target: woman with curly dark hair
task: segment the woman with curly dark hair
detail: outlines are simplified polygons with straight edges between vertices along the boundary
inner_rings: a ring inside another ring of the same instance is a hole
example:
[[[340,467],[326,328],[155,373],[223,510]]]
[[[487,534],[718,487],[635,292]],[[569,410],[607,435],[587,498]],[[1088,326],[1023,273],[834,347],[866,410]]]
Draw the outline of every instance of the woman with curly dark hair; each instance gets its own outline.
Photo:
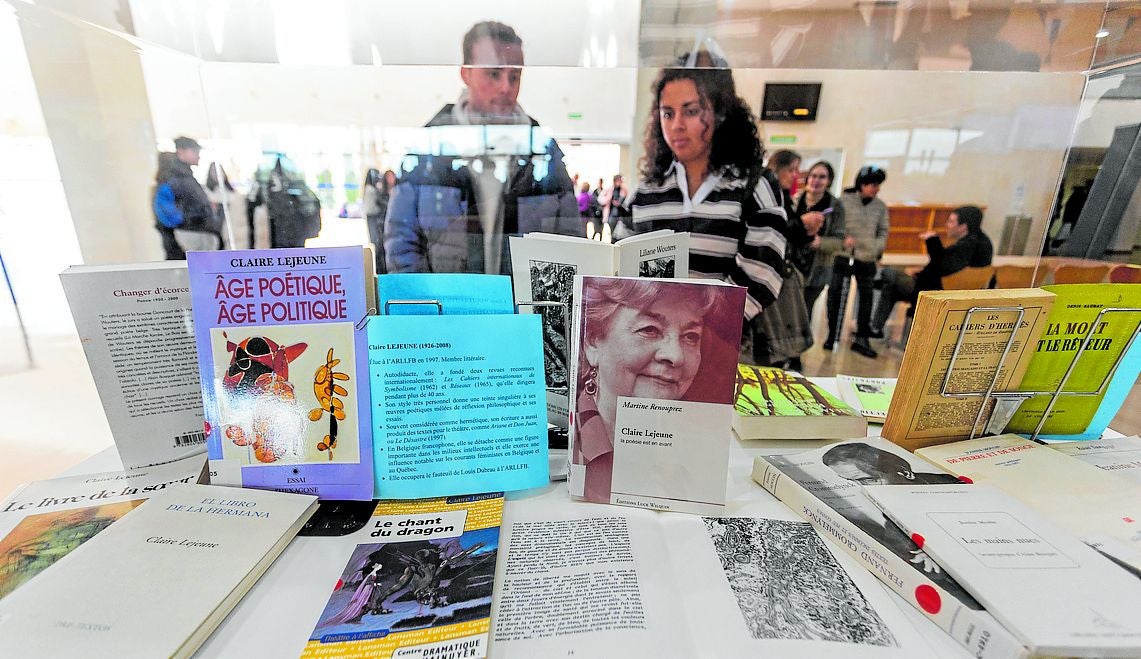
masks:
[[[664,68],[652,85],[653,102],[645,133],[641,180],[628,203],[631,213],[615,236],[665,229],[690,232],[690,276],[719,278],[747,288],[745,317],[751,319],[772,303],[780,292],[786,240],[783,232],[787,223],[778,182],[761,168],[763,150],[750,107],[737,94],[731,71],[705,50],[693,57],[685,56],[678,61],[691,63],[691,67]]]

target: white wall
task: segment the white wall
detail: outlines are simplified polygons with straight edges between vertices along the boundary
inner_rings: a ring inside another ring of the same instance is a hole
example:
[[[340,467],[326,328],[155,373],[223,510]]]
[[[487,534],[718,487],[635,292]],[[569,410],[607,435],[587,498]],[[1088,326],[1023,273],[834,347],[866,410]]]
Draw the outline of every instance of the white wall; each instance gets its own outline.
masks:
[[[1005,215],[1023,213],[1034,218],[1028,250],[1038,249],[1057,184],[1057,179],[1072,131],[1084,80],[1082,73],[1010,73],[745,69],[733,71],[739,93],[757,113],[767,81],[810,81],[823,83],[816,122],[762,122],[761,131],[766,143],[771,135],[793,136],[795,145],[768,145],[769,152],[778,148],[842,148],[846,155],[841,180],[848,187],[860,166],[871,161],[884,166],[889,176],[880,194],[886,201],[986,205],[984,228],[997,242]],[[657,71],[644,71],[639,75],[638,134],[650,107],[649,85]]]

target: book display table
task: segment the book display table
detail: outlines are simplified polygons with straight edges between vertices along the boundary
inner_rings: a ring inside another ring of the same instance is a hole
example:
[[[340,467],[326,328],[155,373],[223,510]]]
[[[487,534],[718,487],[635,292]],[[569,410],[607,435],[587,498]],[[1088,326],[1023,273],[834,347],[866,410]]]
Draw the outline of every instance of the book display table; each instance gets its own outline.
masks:
[[[323,571],[311,569],[316,565],[343,560],[338,553],[344,548],[332,537],[297,537],[196,654],[201,657],[257,656],[289,657],[299,655],[328,597],[332,585]],[[778,448],[759,442],[742,441],[733,437],[731,444],[725,516],[756,516],[802,522],[796,514],[754,482],[750,475],[754,459],[757,455],[798,452],[799,448]],[[508,494],[502,524],[506,539],[518,519],[534,520],[535,511],[549,511],[552,519],[566,517],[565,513],[605,516],[630,514],[628,508],[571,501],[565,482],[559,481],[545,487]],[[885,591],[876,595],[899,608],[893,615],[913,627],[906,634],[919,637],[929,648],[923,656],[966,658],[971,655],[942,630],[876,580],[870,579],[871,587]],[[111,447],[67,470],[62,476],[120,469],[119,457]],[[655,580],[667,578],[647,568],[638,574],[646,586],[646,623],[653,627]],[[697,639],[695,655],[690,650],[675,656],[725,656],[715,639]],[[861,647],[837,644],[830,657],[863,656]],[[506,560],[499,560],[496,576],[495,599],[501,599]],[[497,648],[493,625],[490,656],[524,656],[514,649],[505,653]],[[614,643],[614,656],[636,657],[628,644]],[[822,387],[835,392],[835,378],[813,378]],[[654,649],[644,648],[645,656],[671,656]],[[511,547],[505,538],[501,551],[504,557],[509,555]],[[680,599],[687,600],[684,584],[680,585]],[[871,426],[869,436],[879,433],[879,426]],[[717,636],[717,629],[707,629],[709,637]],[[852,561],[846,567],[863,570]],[[1117,432],[1107,431],[1106,436],[1120,436]],[[634,510],[635,515],[655,514]]]

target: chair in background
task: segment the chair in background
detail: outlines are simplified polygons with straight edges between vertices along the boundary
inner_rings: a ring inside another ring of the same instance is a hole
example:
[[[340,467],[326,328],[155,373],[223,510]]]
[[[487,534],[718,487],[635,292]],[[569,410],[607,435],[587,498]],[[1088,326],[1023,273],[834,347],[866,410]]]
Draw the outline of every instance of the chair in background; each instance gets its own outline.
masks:
[[[1130,264],[1120,264],[1113,267],[1109,272],[1109,281],[1112,283],[1141,283],[1141,266]]]
[[[1053,283],[1058,284],[1093,283],[1100,283],[1105,279],[1110,269],[1110,265],[1081,266],[1061,264],[1056,267],[1053,274]]]
[[[964,290],[989,288],[990,283],[995,274],[995,269],[992,265],[983,267],[968,267],[953,274],[942,277],[942,289],[947,290]]]
[[[996,288],[1021,288],[1036,287],[1042,284],[1048,272],[1045,267],[1036,268],[1032,266],[1000,265],[995,268]]]

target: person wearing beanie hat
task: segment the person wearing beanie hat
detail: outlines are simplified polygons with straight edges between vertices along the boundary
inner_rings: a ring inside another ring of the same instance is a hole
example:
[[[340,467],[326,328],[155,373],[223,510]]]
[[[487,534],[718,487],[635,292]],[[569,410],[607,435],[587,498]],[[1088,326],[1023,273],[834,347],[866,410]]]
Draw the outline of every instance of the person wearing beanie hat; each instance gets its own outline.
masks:
[[[872,321],[872,337],[883,338],[883,328],[896,302],[901,301],[911,302],[913,310],[919,292],[926,290],[940,290],[942,277],[953,274],[967,267],[983,267],[991,265],[993,256],[993,246],[991,241],[982,231],[983,212],[978,206],[967,205],[958,208],[949,215],[945,224],[949,244],[944,246],[936,232],[925,232],[918,236],[924,242],[930,258],[928,264],[912,277],[891,268],[885,268],[881,276],[884,281],[883,290]]]
[[[841,332],[841,292],[849,276],[855,276],[858,295],[857,315],[858,321],[857,332],[852,344],[853,351],[873,359],[878,355],[867,341],[872,334],[871,319],[874,295],[873,286],[878,261],[885,250],[889,224],[887,205],[878,198],[880,187],[886,180],[885,170],[873,165],[866,165],[857,172],[853,187],[845,190],[841,196],[845,219],[845,234],[844,249],[849,251],[836,256],[827,298],[828,336],[822,347],[830,351]]]

